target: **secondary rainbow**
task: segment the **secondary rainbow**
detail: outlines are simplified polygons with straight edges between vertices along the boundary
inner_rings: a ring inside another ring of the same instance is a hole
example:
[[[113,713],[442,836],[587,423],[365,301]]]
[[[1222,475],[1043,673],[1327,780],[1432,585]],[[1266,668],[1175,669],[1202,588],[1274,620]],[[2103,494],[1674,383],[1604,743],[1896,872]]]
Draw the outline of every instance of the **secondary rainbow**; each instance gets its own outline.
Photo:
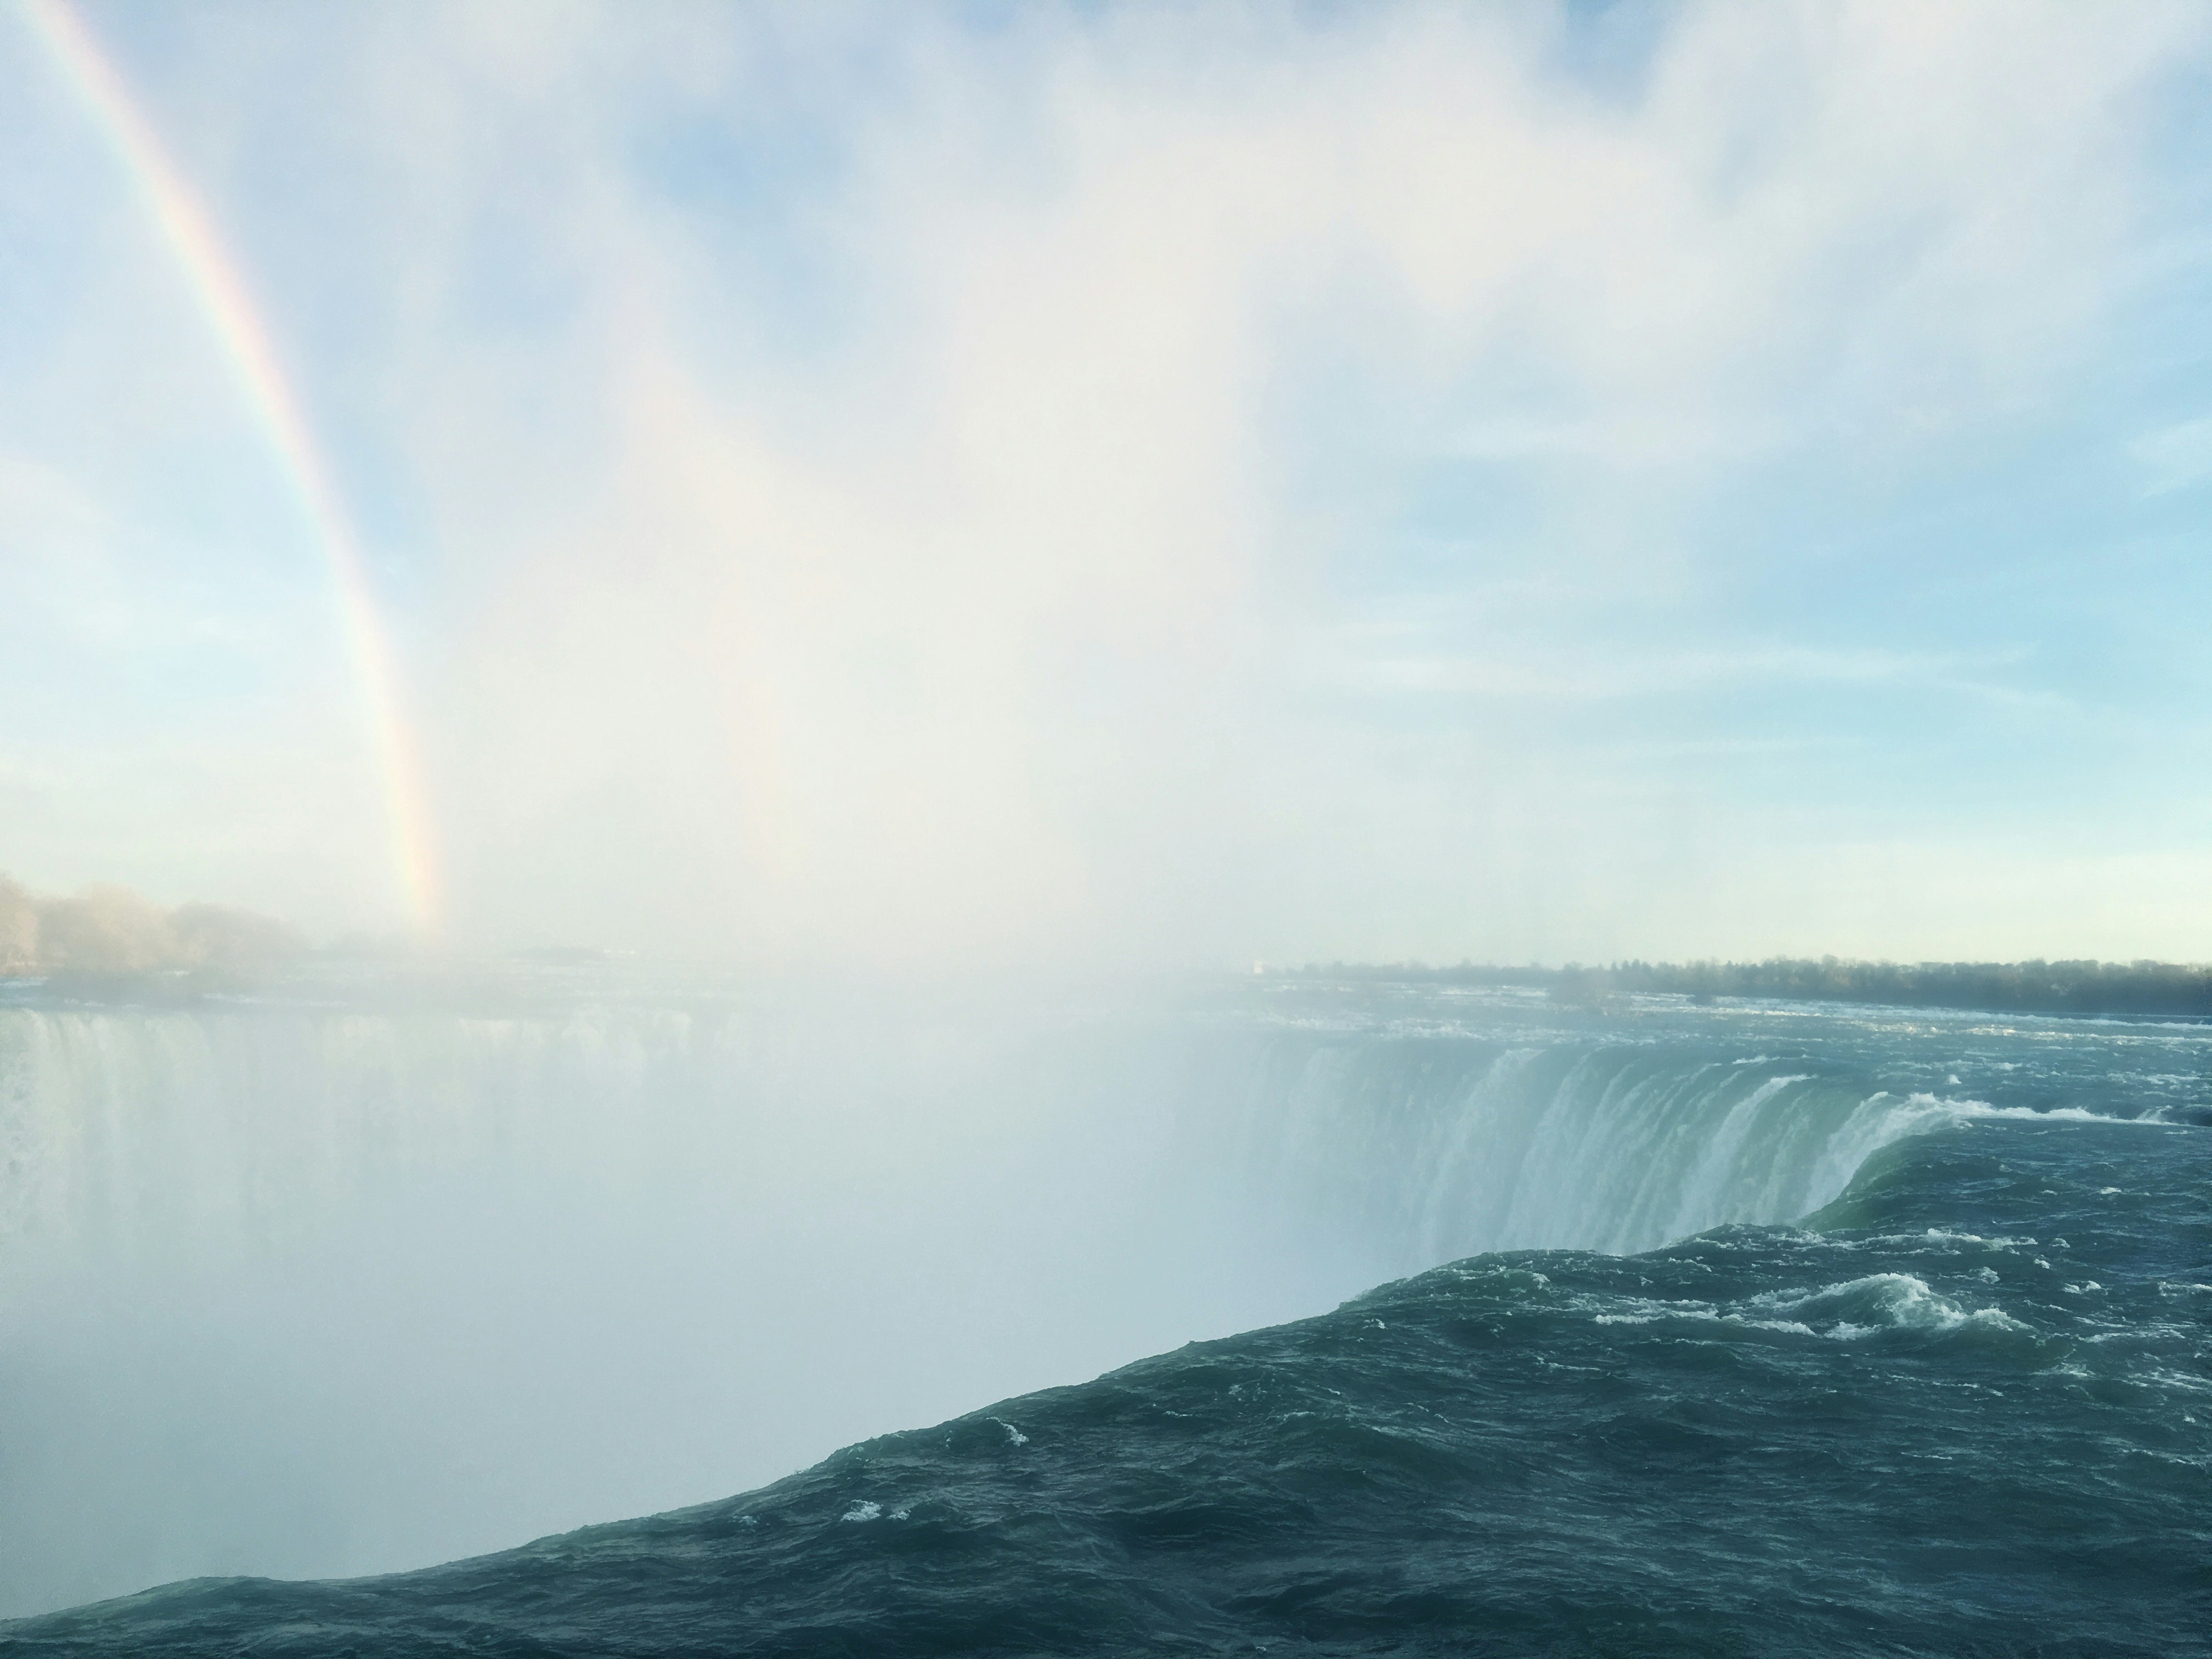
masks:
[[[205,317],[243,400],[251,410],[311,528],[326,569],[357,685],[382,792],[395,873],[410,921],[425,936],[438,930],[441,901],[430,815],[398,690],[392,651],[366,573],[356,537],[325,461],[244,280],[203,203],[132,98],[126,82],[65,0],[22,0],[28,22],[120,160]]]

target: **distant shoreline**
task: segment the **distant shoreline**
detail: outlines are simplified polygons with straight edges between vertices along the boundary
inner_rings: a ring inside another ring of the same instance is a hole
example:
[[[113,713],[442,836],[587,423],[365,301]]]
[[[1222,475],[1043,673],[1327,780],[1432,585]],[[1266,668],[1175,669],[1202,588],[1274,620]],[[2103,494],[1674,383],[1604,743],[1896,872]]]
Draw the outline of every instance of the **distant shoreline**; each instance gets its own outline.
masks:
[[[1905,963],[1846,960],[1832,957],[1675,963],[1630,960],[1600,965],[1527,966],[1332,963],[1267,969],[1268,977],[1522,987],[1544,990],[1561,1003],[1589,1006],[1620,994],[1674,994],[1705,1001],[1723,998],[1836,1002],[2001,1013],[2212,1018],[2212,965],[2093,961]]]

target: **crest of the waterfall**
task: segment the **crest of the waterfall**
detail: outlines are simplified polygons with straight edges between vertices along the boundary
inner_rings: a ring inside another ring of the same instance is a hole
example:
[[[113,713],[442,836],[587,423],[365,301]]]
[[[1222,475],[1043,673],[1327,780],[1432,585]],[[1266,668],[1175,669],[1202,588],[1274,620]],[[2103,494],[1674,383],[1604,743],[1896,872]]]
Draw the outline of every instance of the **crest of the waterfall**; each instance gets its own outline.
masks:
[[[1413,1272],[1459,1256],[1503,1249],[1569,1248],[1622,1253],[1647,1249],[1727,1223],[1771,1224],[1795,1222],[1834,1200],[1872,1153],[1903,1136],[1955,1120],[1948,1108],[1924,1109],[1849,1076],[1818,1075],[1765,1056],[1730,1059],[1668,1046],[1558,1042],[1535,1046],[1454,1036],[1297,1033],[1278,1036],[1256,1061],[1237,1133],[1245,1169],[1280,1219],[1370,1255],[1378,1272]]]

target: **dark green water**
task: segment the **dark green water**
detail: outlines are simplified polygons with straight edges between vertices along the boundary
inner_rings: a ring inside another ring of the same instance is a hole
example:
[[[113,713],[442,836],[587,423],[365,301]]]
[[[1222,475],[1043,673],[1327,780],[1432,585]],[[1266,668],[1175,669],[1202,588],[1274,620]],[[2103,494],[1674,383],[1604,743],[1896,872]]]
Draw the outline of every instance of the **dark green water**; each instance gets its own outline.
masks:
[[[1784,1224],[1723,1224],[1636,1254],[1527,1249],[1474,1255],[1384,1285],[1326,1315],[1148,1358],[1094,1382],[1019,1397],[936,1426],[869,1441],[747,1496],[418,1572],[343,1582],[202,1580],[0,1628],[0,1654],[495,1655],[1319,1653],[2179,1656],[2212,1652],[2212,1130],[2203,1127],[2203,1030],[1819,1011],[1663,1009],[1574,1019],[1542,1011],[1378,1010],[1364,1001],[1356,1018],[1283,1024],[1235,1132],[1288,1152],[1264,1170],[1328,1227],[1379,1224],[1395,1190],[1402,1246],[1556,1224],[1665,1231],[1686,1205],[1788,1203],[1846,1158],[1839,1194]],[[1377,1173],[1392,1158],[1418,1161],[1394,1188]]]

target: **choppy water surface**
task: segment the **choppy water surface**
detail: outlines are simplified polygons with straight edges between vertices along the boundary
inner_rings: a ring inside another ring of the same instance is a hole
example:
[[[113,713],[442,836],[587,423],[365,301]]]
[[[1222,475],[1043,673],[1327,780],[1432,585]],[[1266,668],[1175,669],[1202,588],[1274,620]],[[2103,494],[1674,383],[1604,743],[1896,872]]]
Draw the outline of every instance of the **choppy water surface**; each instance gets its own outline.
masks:
[[[1052,1131],[1025,1143],[1005,1193],[1076,1157],[1082,1170],[1002,1243],[1006,1320],[1076,1324],[1093,1304],[1125,1335],[1146,1329],[1121,1303],[1200,1307],[1180,1278],[1212,1282],[1217,1316],[1398,1278],[1316,1316],[1179,1347],[1099,1376],[860,1443],[743,1498],[564,1534],[447,1567],[341,1583],[210,1578],[0,1628],[0,1651],[356,1654],[1334,1652],[2179,1655],[2212,1652],[2212,1032],[2200,1027],[1806,1007],[1637,1004],[1580,1013],[1506,995],[1272,982],[1025,1028],[1020,1066],[984,1068]],[[759,1053],[650,1008],[593,1000],[517,1016],[454,1059],[452,1016],[346,1013],[349,1059],[330,1050],[331,1015],[13,1009],[9,1182],[17,1250],[64,1255],[135,1215],[143,1231],[268,1233],[287,1206],[212,1153],[194,1168],[192,1219],[116,1142],[68,1126],[98,1088],[152,1091],[234,1103],[252,1063],[287,1042],[294,1117],[343,1119],[310,1135],[328,1207],[366,1144],[418,1171],[478,1112],[536,1113],[548,1144],[611,1077],[561,1046],[628,1054],[640,1152],[681,1141],[714,1188],[732,1168],[702,1124],[768,1098]],[[392,1057],[437,1095],[448,1141],[425,1141]],[[919,1309],[912,1333],[975,1328],[972,1307]],[[164,1040],[191,1060],[148,1060],[143,1021],[183,1020]],[[644,1378],[623,1409],[647,1413],[656,1385],[692,1397],[699,1379]],[[1068,1220],[1085,1192],[1127,1218]]]

